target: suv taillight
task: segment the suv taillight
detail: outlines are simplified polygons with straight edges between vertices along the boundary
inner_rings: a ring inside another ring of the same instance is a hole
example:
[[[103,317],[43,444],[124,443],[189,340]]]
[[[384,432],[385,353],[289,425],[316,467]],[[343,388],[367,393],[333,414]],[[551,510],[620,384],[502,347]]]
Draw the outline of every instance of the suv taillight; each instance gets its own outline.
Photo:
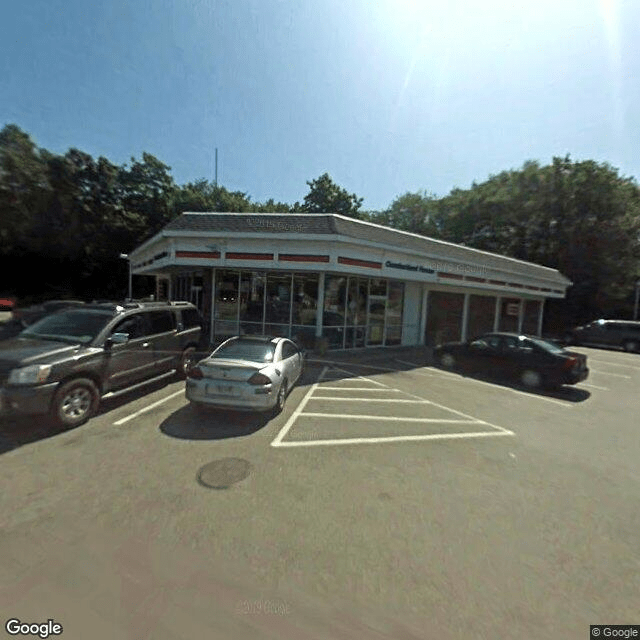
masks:
[[[199,366],[194,366],[189,368],[187,372],[187,376],[188,378],[197,379],[202,379],[203,377],[203,373]]]
[[[248,383],[254,385],[265,385],[271,383],[271,379],[262,373],[257,372],[249,378]]]

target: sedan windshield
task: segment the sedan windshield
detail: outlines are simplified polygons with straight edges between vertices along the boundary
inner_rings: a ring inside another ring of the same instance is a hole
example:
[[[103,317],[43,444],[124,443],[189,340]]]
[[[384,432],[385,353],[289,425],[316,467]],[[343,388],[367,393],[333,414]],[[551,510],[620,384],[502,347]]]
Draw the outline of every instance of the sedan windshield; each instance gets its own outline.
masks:
[[[243,341],[234,341],[222,346],[211,355],[212,359],[238,359],[262,363],[273,362],[275,351],[275,345],[271,343]]]
[[[87,344],[93,340],[113,316],[110,312],[87,310],[67,310],[47,316],[36,322],[20,333],[19,337],[61,341],[63,342]]]

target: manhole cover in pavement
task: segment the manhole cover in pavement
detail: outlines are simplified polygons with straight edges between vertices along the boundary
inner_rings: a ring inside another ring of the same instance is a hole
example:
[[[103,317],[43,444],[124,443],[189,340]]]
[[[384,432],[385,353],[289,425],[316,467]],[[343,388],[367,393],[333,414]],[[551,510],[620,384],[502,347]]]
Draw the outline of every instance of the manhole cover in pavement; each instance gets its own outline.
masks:
[[[251,468],[251,464],[246,460],[238,458],[225,458],[208,463],[199,469],[197,476],[198,482],[205,487],[217,489],[225,489],[249,476]]]

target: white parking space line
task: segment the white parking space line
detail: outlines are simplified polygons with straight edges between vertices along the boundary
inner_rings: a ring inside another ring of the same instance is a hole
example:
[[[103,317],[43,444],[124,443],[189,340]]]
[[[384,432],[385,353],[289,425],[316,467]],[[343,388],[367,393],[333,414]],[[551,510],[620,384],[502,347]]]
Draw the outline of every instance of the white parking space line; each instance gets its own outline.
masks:
[[[377,402],[408,403],[419,404],[431,404],[431,402],[427,400],[402,399],[384,398],[372,398],[350,397],[340,397],[316,395],[314,399],[337,401],[362,402],[368,402],[366,403]]]
[[[366,364],[358,364],[350,365],[360,368],[366,368],[376,370],[394,372],[398,370],[393,368]],[[308,362],[312,362],[317,363],[333,365],[336,369],[340,368],[336,365],[345,364],[339,361],[321,360],[308,360]]]
[[[608,361],[601,360],[591,357],[590,356],[589,360],[594,362],[608,366],[618,367],[629,368],[637,370],[640,370],[640,366],[634,365],[630,365],[615,363]]]
[[[274,440],[271,442],[271,446],[277,447],[278,446],[282,446],[282,441],[284,437],[291,428],[296,420],[302,412],[314,392],[318,386],[319,383],[328,369],[325,365],[318,379],[318,381],[313,384],[301,402],[296,408]]]
[[[378,392],[381,390],[377,387],[359,387],[337,386],[321,386],[318,391],[328,390],[351,391],[355,390],[360,391],[373,391]],[[393,392],[403,393],[401,390],[395,389],[389,389],[389,391],[395,391]]]
[[[437,434],[396,436],[361,438],[329,439],[325,440],[279,442],[276,446],[273,442],[271,446],[286,447],[337,446],[355,444],[369,444],[439,440],[468,439],[507,436],[514,436],[513,432],[476,432],[453,434]]]
[[[591,374],[592,373],[596,373],[604,375],[623,378],[627,379],[631,379],[631,376],[620,374],[613,373],[595,369],[590,369]]]
[[[185,393],[185,389],[181,389],[181,390],[170,395],[148,406],[113,423],[115,426],[119,426],[149,411],[173,398]]]
[[[585,387],[592,388],[599,390],[605,391],[609,391],[610,389],[603,387],[586,383],[579,383],[580,385]]]
[[[439,375],[446,376],[454,378],[458,378],[462,377],[456,374],[431,367],[422,364],[414,363],[402,360],[396,359],[397,362],[408,365],[413,366],[420,369],[420,371],[410,371],[400,370],[400,372],[409,373],[419,373],[423,375],[437,376]],[[429,369],[429,371],[424,371],[424,369]]]
[[[302,447],[309,446],[403,442],[508,436],[515,436],[512,431],[489,423],[415,395],[388,386],[382,383],[377,383],[386,390],[398,391],[412,398],[408,403],[426,404],[443,409],[451,414],[460,416],[465,419],[407,418],[385,416],[312,412],[305,412],[304,409],[310,400],[343,400],[372,402],[372,399],[360,398],[337,398],[313,394],[323,389],[320,385],[325,378],[329,367],[325,366],[317,379],[271,444],[274,447]],[[486,426],[494,431],[460,433],[443,433],[435,434],[348,438],[302,441],[283,441],[286,435],[299,417],[357,420],[395,422],[457,424],[476,424]],[[354,376],[353,372],[334,365],[334,370],[342,371],[345,375]],[[385,402],[406,402],[408,400],[376,399]],[[376,383],[376,382],[364,376],[357,376],[361,380]]]
[[[481,422],[499,430],[508,431],[508,430],[502,428],[492,424],[486,423],[464,413],[439,404],[432,401],[428,401],[431,405],[475,421]],[[419,400],[425,400],[422,397],[408,392],[403,392],[404,394]],[[349,370],[342,369],[345,373],[349,373]],[[334,368],[339,369],[339,366]],[[369,379],[363,377],[363,379]]]
[[[455,419],[425,418],[419,418],[397,417],[373,415],[351,414],[323,413],[309,412],[305,412],[300,415],[307,417],[332,418],[340,418],[360,420],[398,421],[403,422],[438,423],[465,424],[478,424],[483,422],[475,419],[467,419],[463,420]]]

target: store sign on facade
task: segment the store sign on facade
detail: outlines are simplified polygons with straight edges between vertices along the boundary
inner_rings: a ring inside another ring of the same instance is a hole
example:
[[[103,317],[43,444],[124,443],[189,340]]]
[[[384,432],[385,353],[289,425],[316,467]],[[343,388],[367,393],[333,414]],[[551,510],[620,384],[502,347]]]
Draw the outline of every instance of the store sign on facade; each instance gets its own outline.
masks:
[[[388,268],[399,269],[407,271],[411,271],[432,274],[434,273],[434,270],[420,265],[414,265],[389,261],[386,261],[384,265]]]

